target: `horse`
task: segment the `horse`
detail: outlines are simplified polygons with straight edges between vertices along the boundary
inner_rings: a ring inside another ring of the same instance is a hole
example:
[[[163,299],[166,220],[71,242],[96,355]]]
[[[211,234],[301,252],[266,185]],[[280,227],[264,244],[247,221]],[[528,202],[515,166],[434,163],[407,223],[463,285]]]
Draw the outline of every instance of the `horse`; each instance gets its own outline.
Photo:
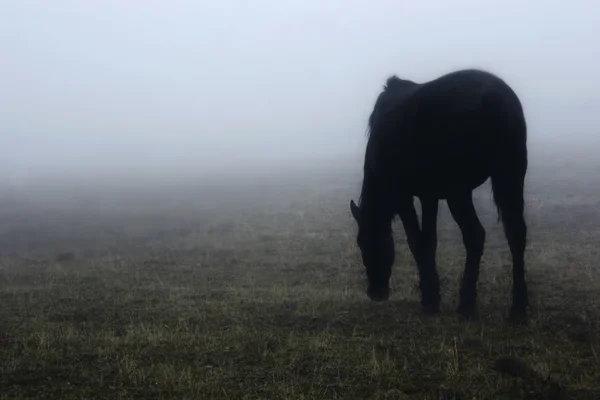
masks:
[[[522,105],[517,95],[505,81],[491,72],[475,69],[464,69],[448,73],[430,81],[418,83],[391,75],[378,96],[368,120],[368,139],[364,158],[363,179],[358,205],[350,199],[351,213],[359,228],[356,238],[368,279],[367,294],[372,301],[386,301],[389,297],[389,283],[395,253],[391,221],[398,214],[404,227],[408,246],[417,265],[422,310],[429,314],[439,314],[441,301],[439,278],[436,267],[438,201],[445,200],[454,219],[461,231],[466,257],[456,312],[467,320],[477,317],[477,284],[486,235],[473,204],[472,191],[490,179],[494,201],[512,257],[512,303],[509,315],[514,322],[526,322],[528,299],[524,257],[527,243],[527,226],[524,216],[524,187],[528,164],[527,143],[527,126]],[[422,212],[421,227],[414,206],[414,197],[420,198]]]

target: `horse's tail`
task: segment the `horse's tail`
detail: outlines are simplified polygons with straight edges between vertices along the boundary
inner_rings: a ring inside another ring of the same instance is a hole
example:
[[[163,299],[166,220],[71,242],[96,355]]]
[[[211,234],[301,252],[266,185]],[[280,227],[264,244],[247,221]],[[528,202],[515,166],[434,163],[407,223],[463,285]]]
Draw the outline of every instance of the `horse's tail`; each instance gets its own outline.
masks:
[[[500,193],[500,189],[498,183],[498,179],[493,177],[492,175],[491,182],[491,183],[493,198],[497,211],[497,222],[500,222],[502,218],[502,209],[500,206],[501,202]]]
[[[498,223],[505,218],[504,212],[508,207],[512,207],[515,201],[522,201],[524,179],[528,166],[527,135],[527,125],[521,103],[514,91],[502,81],[502,89],[500,93],[493,91],[484,97],[484,106],[492,119],[496,121],[495,128],[497,137],[502,139],[494,148],[492,158],[491,184],[494,202],[498,213]],[[521,197],[521,200],[514,198],[514,196]]]
[[[528,154],[524,136],[525,125],[521,124],[522,131],[518,133],[519,143],[515,143],[502,150],[495,156],[503,162],[496,162],[493,170],[491,174],[491,184],[493,197],[498,213],[498,223],[505,218],[504,212],[516,206],[523,201],[523,197],[524,181],[528,166]]]

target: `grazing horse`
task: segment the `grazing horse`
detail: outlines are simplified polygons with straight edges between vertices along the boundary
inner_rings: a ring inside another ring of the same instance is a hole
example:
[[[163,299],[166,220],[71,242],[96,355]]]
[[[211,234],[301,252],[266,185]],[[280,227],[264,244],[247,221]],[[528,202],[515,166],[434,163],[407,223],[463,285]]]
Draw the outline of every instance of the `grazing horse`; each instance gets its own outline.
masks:
[[[512,303],[510,314],[512,320],[525,322],[528,299],[524,261],[527,227],[524,217],[524,182],[528,164],[527,149],[527,127],[521,102],[513,90],[500,78],[488,72],[470,69],[456,71],[424,83],[417,83],[391,75],[376,101],[368,122],[369,136],[364,159],[364,173],[359,205],[350,200],[351,212],[358,225],[357,240],[368,280],[367,296],[373,301],[383,301],[389,298],[389,281],[395,254],[391,223],[395,213],[399,215],[406,233],[408,245],[418,267],[422,308],[429,313],[439,313],[440,289],[436,264],[438,200],[445,199],[452,215],[460,229],[466,250],[466,258],[457,312],[468,319],[476,315],[477,283],[486,234],[474,208],[472,191],[491,178],[494,201],[512,254],[513,270]],[[422,220],[419,224],[413,201],[418,196],[422,207]]]

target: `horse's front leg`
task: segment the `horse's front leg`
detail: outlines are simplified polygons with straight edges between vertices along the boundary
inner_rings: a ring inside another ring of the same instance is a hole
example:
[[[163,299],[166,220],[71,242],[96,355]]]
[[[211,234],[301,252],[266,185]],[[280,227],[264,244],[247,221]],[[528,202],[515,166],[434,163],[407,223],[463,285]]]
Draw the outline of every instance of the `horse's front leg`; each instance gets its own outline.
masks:
[[[399,206],[399,214],[403,224],[407,237],[407,242],[415,260],[418,268],[421,294],[421,304],[428,313],[438,313],[441,299],[440,295],[439,278],[436,268],[437,228],[438,199],[432,199],[421,200],[422,208],[422,229],[419,228],[418,219],[414,206],[412,196],[410,200],[406,200]]]

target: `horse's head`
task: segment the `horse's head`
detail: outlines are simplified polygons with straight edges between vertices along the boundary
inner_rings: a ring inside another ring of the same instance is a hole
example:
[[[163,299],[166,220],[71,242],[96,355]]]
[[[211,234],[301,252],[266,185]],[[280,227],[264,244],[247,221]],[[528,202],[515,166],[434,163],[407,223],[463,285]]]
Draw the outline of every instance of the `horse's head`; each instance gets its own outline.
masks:
[[[391,274],[391,270],[394,260],[395,254],[393,237],[390,223],[377,223],[377,218],[366,217],[364,211],[351,200],[350,205],[352,214],[357,223],[358,227],[357,244],[360,249],[368,280],[367,294],[372,301],[384,301],[388,299],[389,295],[389,281]]]

